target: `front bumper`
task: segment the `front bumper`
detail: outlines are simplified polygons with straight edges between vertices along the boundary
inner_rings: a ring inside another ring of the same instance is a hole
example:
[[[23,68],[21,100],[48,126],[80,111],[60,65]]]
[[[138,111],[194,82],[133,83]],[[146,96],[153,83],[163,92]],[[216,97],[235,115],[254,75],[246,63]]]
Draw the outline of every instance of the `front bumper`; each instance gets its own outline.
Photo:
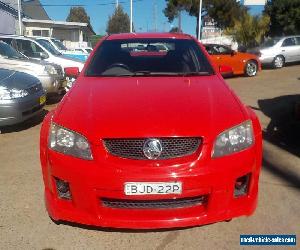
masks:
[[[47,94],[54,93],[59,93],[63,90],[64,86],[64,79],[62,76],[56,75],[51,75],[53,76],[47,75],[39,75],[41,76],[37,76],[40,81],[41,82],[44,89]]]
[[[96,158],[92,161],[85,161],[61,154],[47,149],[45,135],[41,135],[41,159],[45,189],[45,197],[46,205],[49,215],[55,220],[69,221],[84,224],[105,227],[142,229],[181,227],[200,225],[226,220],[243,215],[250,215],[254,212],[257,203],[258,181],[261,163],[261,145],[256,144],[251,148],[237,154],[216,159],[210,159],[211,148],[207,145],[202,146],[201,151],[190,157],[179,160],[167,160],[153,163],[152,167],[144,165],[142,161],[122,159],[107,155],[103,146],[99,145],[93,148],[93,154]],[[179,208],[153,209],[114,208],[105,206],[102,199],[158,200],[167,199],[169,200],[194,197],[207,196],[206,202],[194,206]],[[182,194],[172,195],[125,196],[124,191],[124,182],[182,182],[183,190]],[[236,179],[247,174],[251,176],[247,194],[238,198],[234,198],[234,188]],[[58,198],[55,182],[55,178],[67,181],[70,186],[72,200],[66,200]]]
[[[43,107],[45,103],[40,104],[40,97],[44,96],[45,94],[43,90],[33,94],[32,94],[23,98],[20,98],[12,100],[1,101],[0,104],[0,126],[5,126],[20,123],[36,115],[41,112]]]
[[[274,56],[271,56],[263,55],[259,57],[259,59],[262,65],[272,64],[274,59]]]

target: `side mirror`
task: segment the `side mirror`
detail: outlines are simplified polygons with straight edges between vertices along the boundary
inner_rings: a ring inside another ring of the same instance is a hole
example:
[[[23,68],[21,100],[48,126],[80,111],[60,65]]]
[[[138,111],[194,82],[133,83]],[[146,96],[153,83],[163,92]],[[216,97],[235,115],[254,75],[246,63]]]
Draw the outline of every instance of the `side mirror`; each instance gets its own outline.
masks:
[[[40,58],[43,60],[49,58],[48,54],[45,52],[40,52]]]
[[[231,56],[232,56],[236,55],[236,51],[232,50],[231,52]]]
[[[68,68],[64,68],[66,77],[75,78],[77,78],[79,75],[79,68],[77,67],[66,67]]]
[[[227,77],[233,75],[233,70],[231,66],[223,65],[222,64],[219,68],[219,70],[220,74],[224,77]]]

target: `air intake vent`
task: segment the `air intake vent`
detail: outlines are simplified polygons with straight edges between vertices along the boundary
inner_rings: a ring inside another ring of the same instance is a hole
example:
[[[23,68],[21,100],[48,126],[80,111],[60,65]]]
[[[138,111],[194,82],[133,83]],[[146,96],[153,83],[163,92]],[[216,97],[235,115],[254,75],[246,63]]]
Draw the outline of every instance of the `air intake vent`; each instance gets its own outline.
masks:
[[[207,196],[197,196],[199,197],[187,198],[176,199],[160,200],[131,200],[113,199],[101,198],[102,203],[105,207],[121,209],[167,209],[182,208],[195,206],[199,205],[203,205],[205,204],[207,200]]]

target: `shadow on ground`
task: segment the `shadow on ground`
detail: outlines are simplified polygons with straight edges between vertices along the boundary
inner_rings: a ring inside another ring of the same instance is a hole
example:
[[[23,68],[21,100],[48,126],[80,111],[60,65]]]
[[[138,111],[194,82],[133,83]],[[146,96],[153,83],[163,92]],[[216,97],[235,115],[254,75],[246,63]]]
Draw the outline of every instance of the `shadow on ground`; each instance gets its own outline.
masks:
[[[266,99],[258,100],[258,104],[259,108],[253,108],[261,111],[272,120],[271,121],[263,132],[263,139],[276,146],[292,154],[297,157],[300,157],[300,94],[298,95],[291,95],[281,96],[270,99]],[[292,167],[282,166],[275,160],[270,158],[268,154],[264,151],[263,162],[264,168],[268,170],[279,177],[280,177],[295,187],[300,188],[300,179],[297,166]]]
[[[263,134],[264,139],[282,148],[299,157],[300,157],[300,94],[298,95],[289,95],[277,97],[269,99],[258,100],[259,111],[260,110],[267,116],[271,119]]]
[[[34,127],[40,124],[49,111],[48,111],[44,109],[39,114],[35,116],[30,119],[25,121],[22,123],[14,125],[1,127],[0,126],[0,130],[1,134],[9,133],[18,132]]]

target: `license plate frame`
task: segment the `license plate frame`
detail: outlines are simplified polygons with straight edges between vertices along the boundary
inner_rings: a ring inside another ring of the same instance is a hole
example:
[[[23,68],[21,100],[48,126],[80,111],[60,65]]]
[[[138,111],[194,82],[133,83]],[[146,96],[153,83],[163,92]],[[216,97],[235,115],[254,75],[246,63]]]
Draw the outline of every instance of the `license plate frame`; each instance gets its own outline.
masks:
[[[125,195],[129,196],[136,195],[161,195],[178,194],[182,194],[182,183],[180,182],[126,182],[124,185],[124,191]]]

